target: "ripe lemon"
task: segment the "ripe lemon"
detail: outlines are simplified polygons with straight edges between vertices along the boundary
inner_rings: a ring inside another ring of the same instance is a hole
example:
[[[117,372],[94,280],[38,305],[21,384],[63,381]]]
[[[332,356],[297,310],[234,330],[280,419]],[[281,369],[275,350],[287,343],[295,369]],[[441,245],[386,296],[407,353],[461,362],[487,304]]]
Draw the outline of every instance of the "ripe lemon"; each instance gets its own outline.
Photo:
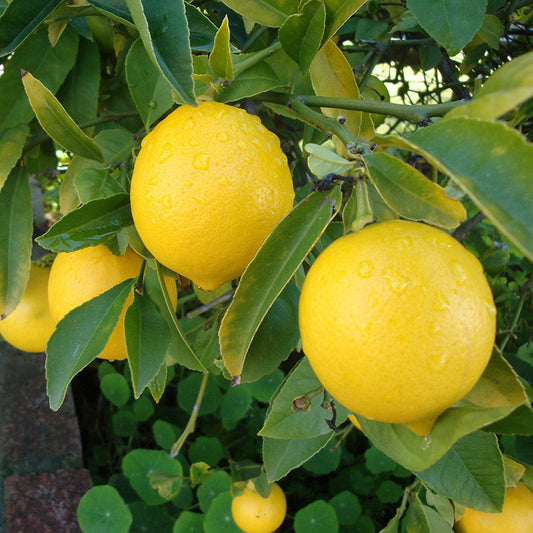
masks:
[[[428,225],[405,221],[388,221],[369,226],[358,233],[346,235],[333,242],[317,259],[311,267],[304,282],[299,305],[299,320],[303,349],[321,383],[343,405],[357,415],[382,422],[406,424],[419,435],[426,435],[439,415],[469,392],[483,372],[490,358],[495,336],[495,309],[492,294],[479,261],[459,243],[447,234]]]
[[[462,518],[456,523],[455,528],[456,533],[531,533],[533,530],[533,494],[524,483],[518,483],[515,488],[508,488],[506,492],[504,505],[501,513],[487,513],[467,508]]]
[[[242,494],[232,499],[232,515],[237,526],[246,533],[272,533],[281,525],[284,520],[286,513],[286,500],[284,492],[278,484],[274,483],[271,486],[271,491],[268,497],[264,498],[256,492],[253,482],[249,481],[247,486]]]
[[[51,269],[48,292],[51,313],[57,323],[68,312],[125,280],[131,278],[136,278],[139,274],[142,262],[142,258],[128,247],[124,255],[116,256],[106,247],[102,245],[98,245],[71,252],[58,254]],[[104,349],[98,357],[111,361],[125,359],[127,355],[124,337],[124,316],[127,308],[134,299],[130,293],[118,321]],[[175,282],[170,278],[166,278],[165,283],[171,300],[175,306],[177,299],[177,290]]]
[[[168,116],[145,138],[135,163],[131,186],[131,203],[134,222],[140,236],[147,248],[162,264],[181,275],[190,279],[204,290],[214,290],[230,280],[239,277],[276,224],[292,208],[294,197],[292,180],[286,157],[281,150],[278,138],[263,126],[258,118],[241,109],[215,102],[202,102],[196,108],[184,104]]]
[[[50,267],[43,267],[32,263],[29,278],[23,297],[15,310],[4,319],[0,321],[0,333],[4,339],[18,349],[27,352],[44,352],[46,344],[55,327],[55,322],[51,314],[48,303],[48,281],[50,273]]]

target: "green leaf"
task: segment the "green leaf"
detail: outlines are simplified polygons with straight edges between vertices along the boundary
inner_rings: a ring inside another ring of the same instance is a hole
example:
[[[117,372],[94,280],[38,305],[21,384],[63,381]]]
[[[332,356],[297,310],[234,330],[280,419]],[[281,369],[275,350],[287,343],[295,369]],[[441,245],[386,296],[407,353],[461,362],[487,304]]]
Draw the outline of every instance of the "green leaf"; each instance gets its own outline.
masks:
[[[107,166],[112,168],[118,166],[123,162],[130,159],[132,151],[137,145],[135,137],[127,130],[120,128],[111,128],[99,132],[94,139],[100,148],[104,156]]]
[[[61,2],[61,0],[35,0],[29,3],[25,0],[12,0],[7,7],[0,19],[0,57],[8,55],[12,52],[38,27],[39,27],[48,16]]]
[[[124,24],[133,28],[134,26],[133,20],[128,10],[128,6],[125,0],[91,0],[91,4],[97,8],[99,12],[111,19],[116,20]]]
[[[256,333],[249,348],[241,373],[241,383],[253,382],[273,372],[290,354],[296,347],[299,341],[298,316],[297,303],[298,305],[299,292],[293,283],[289,283],[275,301],[265,316]]]
[[[479,37],[489,45],[492,49],[498,50],[500,46],[500,40],[505,30],[504,25],[496,15],[486,14],[484,17],[482,25],[478,32]]]
[[[303,6],[301,13],[294,14],[289,16],[282,25],[279,30],[279,40],[285,52],[299,65],[302,72],[306,73],[321,45],[326,23],[326,10],[323,2],[319,0],[311,0]]]
[[[488,120],[495,120],[527,100],[533,97],[533,52],[529,52],[518,57],[500,67],[484,84],[471,101],[456,108],[447,113],[446,118],[461,117],[476,117]]]
[[[168,371],[166,365],[162,365],[158,373],[154,379],[149,383],[148,387],[153,398],[156,403],[160,400],[166,388]]]
[[[84,533],[128,533],[133,520],[132,515],[128,507],[119,493],[115,488],[109,485],[102,485],[93,487],[81,497],[77,511],[77,516],[80,526]]]
[[[215,98],[215,100],[224,103],[240,100],[249,97],[280,87],[282,84],[271,67],[264,61],[246,69],[235,77],[230,86],[223,89]],[[238,71],[238,62],[235,58],[235,62]]]
[[[213,49],[209,57],[209,65],[216,76],[228,80],[233,80],[233,65],[230,50],[230,32],[227,14],[223,19],[222,23],[215,36]]]
[[[190,463],[198,462],[202,460],[214,468],[219,461],[224,457],[224,449],[219,439],[213,437],[199,436],[190,446],[188,456]]]
[[[0,190],[1,190],[9,174],[21,156],[24,145],[29,132],[29,127],[26,125],[20,125],[20,126],[3,130],[0,130]]]
[[[109,373],[102,377],[100,381],[100,385],[103,395],[114,405],[118,407],[122,407],[126,405],[130,398],[131,394],[130,388],[126,379],[122,374],[116,373]]]
[[[296,512],[294,520],[294,529],[295,533],[323,533],[327,531],[329,533],[334,533],[338,532],[339,528],[336,512],[334,507],[323,500],[318,499],[304,507]]]
[[[358,415],[358,419],[366,436],[371,440],[374,445],[405,468],[416,471],[423,471],[438,461],[461,437],[507,416],[520,406],[528,402],[527,396],[518,378],[510,366],[498,352],[494,351],[488,366],[475,387],[459,402],[447,410],[440,416],[432,430],[426,437],[420,437],[403,425],[389,424],[368,420]]]
[[[74,174],[74,185],[76,189],[79,200],[83,203],[87,203],[92,200],[106,198],[113,195],[126,192],[116,179],[112,177],[104,167],[89,166],[82,169]]]
[[[341,491],[343,492],[338,493],[330,499],[329,504],[335,508],[338,520],[340,525],[354,525],[362,512],[362,507],[357,496],[348,490]]]
[[[101,353],[118,321],[120,315],[133,285],[133,280],[129,279],[117,285],[93,299],[86,302],[71,311],[60,320],[50,338],[47,345],[46,371],[47,389],[51,409],[57,410],[63,402],[68,386],[75,375],[89,364]]]
[[[99,99],[100,77],[100,56],[98,47],[95,43],[85,39],[81,39],[79,45],[77,58],[75,63],[57,94],[58,99],[75,122],[79,124],[92,120],[96,118]]]
[[[293,368],[272,399],[263,427],[258,434],[264,437],[283,439],[306,439],[329,433],[331,429],[325,419],[332,419],[332,409],[324,409],[321,405],[324,400],[324,391],[318,379],[314,373],[307,359],[303,358]],[[341,404],[335,403],[337,416],[336,424],[344,423],[349,413]],[[302,409],[297,409],[294,404],[294,400],[302,396],[307,396],[306,407]]]
[[[143,45],[141,39],[137,39],[130,48],[126,58],[126,77],[130,93],[138,111],[147,129],[173,105],[172,94],[172,89],[170,84],[153,63]]]
[[[4,72],[0,78],[0,128],[9,128],[28,123],[35,117],[22,83],[21,69],[30,71],[46,85],[50,91],[56,92],[63,82],[75,62],[79,36],[73,28],[67,27],[55,47],[51,47],[48,39],[46,27],[41,27],[17,49],[17,53],[5,64]]]
[[[300,439],[288,440],[267,438],[263,438],[263,460],[269,483],[276,481],[287,475],[292,470],[300,466],[317,453],[328,444],[334,435],[333,430],[330,433],[307,439]]]
[[[208,511],[211,504],[216,497],[221,494],[230,491],[232,482],[230,475],[226,472],[222,470],[217,470],[219,471],[212,472],[207,475],[202,482],[197,491],[198,500],[200,508],[205,514]]]
[[[481,431],[476,431],[459,439],[449,451],[438,461],[427,469],[421,472],[415,472],[418,477],[432,489],[441,495],[451,499],[462,505],[488,513],[501,512],[505,494],[505,484],[503,460],[495,435]]]
[[[177,398],[179,406],[188,413],[192,415],[204,375],[196,372],[190,374],[184,379],[178,382]],[[198,413],[199,416],[214,413],[220,406],[222,399],[222,395],[218,386],[214,380],[212,374],[208,374],[211,379],[207,379],[202,401]]]
[[[298,8],[298,0],[248,0],[244,2],[241,0],[223,0],[223,3],[244,17],[253,21],[263,26],[274,27],[280,27],[289,15],[297,12]]]
[[[340,156],[331,148],[331,149],[326,146],[309,143],[304,146],[305,151],[309,154],[307,162],[310,170],[317,177],[322,178],[328,174],[333,173],[345,176],[354,169],[355,163]]]
[[[103,156],[100,149],[96,143],[84,133],[69,115],[50,90],[28,72],[23,72],[22,81],[31,105],[43,129],[59,144],[68,150],[83,157],[103,162]]]
[[[468,118],[454,118],[443,120],[431,126],[419,130],[407,136],[407,141],[414,151],[418,151],[440,170],[451,177],[468,195],[497,228],[531,260],[533,260],[533,209],[529,208],[533,194],[533,185],[529,171],[533,162],[533,145],[529,144],[519,133],[503,124]]]
[[[170,486],[169,494],[177,493],[183,483],[183,469],[181,464],[178,460],[171,458],[167,452],[159,450],[151,450],[138,448],[126,454],[122,462],[122,468],[132,486],[140,497],[149,505],[160,505],[170,499],[170,497],[162,497],[158,491],[150,484],[150,477],[159,474],[165,474],[169,476],[168,483]]]
[[[124,321],[126,344],[133,388],[135,399],[139,398],[144,390],[157,375],[165,360],[170,341],[170,336],[167,323],[159,313],[156,307],[147,296],[134,291],[134,302],[127,308]]]
[[[334,36],[344,23],[365,4],[368,0],[323,0],[326,7],[326,28],[323,40],[324,43]]]
[[[447,196],[444,189],[430,180],[410,165],[397,158],[385,153],[372,153],[365,156],[371,180],[386,203],[401,216],[410,220],[423,221],[449,230],[455,228],[466,219],[466,211],[460,201]]]
[[[172,533],[204,533],[203,525],[204,515],[185,510],[186,511],[181,512],[177,520],[174,525]]]
[[[128,193],[120,193],[109,197],[93,200],[68,213],[54,224],[46,233],[37,239],[40,245],[50,250],[58,252],[70,252],[89,246],[93,246],[106,243],[124,228],[133,223]]]
[[[189,27],[191,47],[194,51],[199,51],[208,52],[212,50],[214,45],[214,38],[218,29],[214,23],[206,16],[202,12],[200,9],[186,2],[186,15]]]
[[[17,307],[24,293],[29,278],[31,259],[33,224],[31,195],[28,177],[23,167],[17,167],[9,175],[0,192],[0,248],[1,252],[0,257],[0,316],[7,316]]]
[[[221,404],[220,413],[222,420],[223,427],[229,430],[233,429],[235,423],[245,417],[250,407],[252,400],[252,395],[245,387],[231,387],[225,394]]]
[[[419,24],[441,45],[449,51],[456,52],[460,50],[469,43],[482,24],[487,5],[487,0],[434,0],[430,3],[424,0],[407,0],[407,7],[414,16]]]
[[[226,367],[233,377],[239,377],[251,342],[265,315],[327,226],[329,222],[338,211],[341,205],[341,196],[340,189],[336,188],[326,194],[314,193],[303,200],[279,223],[264,243],[244,273],[235,294],[233,302],[223,318],[219,333],[221,352]]]
[[[204,533],[242,533],[242,531],[235,523],[231,511],[232,496],[230,491],[226,491],[226,492],[219,494],[212,503],[204,518]]]
[[[129,9],[148,55],[164,76],[185,102],[190,105],[196,105],[196,97],[194,93],[192,58],[189,40],[189,35],[184,0],[168,0],[156,2],[152,0],[126,0]]]
[[[411,499],[410,505],[407,511],[405,522],[405,526],[408,533],[453,533],[453,529],[437,511],[430,507],[421,503],[418,497]]]

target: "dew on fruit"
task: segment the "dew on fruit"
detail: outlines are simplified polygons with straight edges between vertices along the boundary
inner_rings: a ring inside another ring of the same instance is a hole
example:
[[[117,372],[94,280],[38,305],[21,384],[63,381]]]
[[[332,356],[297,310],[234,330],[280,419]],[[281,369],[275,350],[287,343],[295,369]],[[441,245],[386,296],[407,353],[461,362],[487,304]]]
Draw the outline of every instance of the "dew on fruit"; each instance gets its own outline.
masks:
[[[428,357],[428,364],[430,371],[434,372],[438,372],[442,370],[445,366],[447,362],[448,358],[447,352],[440,353],[434,353]]]
[[[394,244],[399,251],[402,252],[406,251],[406,250],[412,246],[412,238],[408,236],[406,236],[398,239],[394,241]]]
[[[194,121],[190,118],[185,122],[184,127],[184,129],[187,130],[193,129],[195,126],[195,125]]]
[[[171,156],[172,156],[173,152],[171,145],[168,143],[163,146],[159,159],[159,164],[161,164],[168,160]]]
[[[242,150],[245,150],[247,148],[247,144],[244,141],[240,140],[237,143],[237,147]]]
[[[220,142],[227,142],[228,140],[228,135],[224,132],[222,132],[217,135],[217,140]]]
[[[457,261],[452,261],[450,265],[453,275],[458,285],[462,285],[466,280],[467,279],[467,275],[462,265]]]
[[[164,195],[162,198],[162,204],[165,209],[170,209],[172,206],[172,201],[169,195]]]
[[[372,275],[374,268],[374,267],[371,261],[366,260],[361,262],[360,262],[357,269],[358,271],[359,276],[363,278],[368,278]]]
[[[433,310],[438,311],[445,311],[449,309],[450,308],[450,304],[447,298],[443,292],[441,291],[437,291],[434,296],[433,307],[432,305]]]
[[[198,153],[193,156],[193,166],[198,170],[207,170],[209,167],[209,157],[207,154],[203,153]]]
[[[410,283],[410,281],[406,278],[397,272],[393,269],[389,267],[385,271],[383,276],[389,283],[393,292],[399,295],[403,294],[405,290]]]

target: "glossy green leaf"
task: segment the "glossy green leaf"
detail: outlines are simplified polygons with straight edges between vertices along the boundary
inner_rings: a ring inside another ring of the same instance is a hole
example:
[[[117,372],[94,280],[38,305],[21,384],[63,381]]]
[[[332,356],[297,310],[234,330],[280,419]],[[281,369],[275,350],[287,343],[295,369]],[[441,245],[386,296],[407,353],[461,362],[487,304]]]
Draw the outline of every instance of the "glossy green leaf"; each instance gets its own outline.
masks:
[[[166,388],[167,380],[167,373],[168,373],[166,365],[162,365],[159,371],[153,380],[149,383],[148,387],[153,398],[156,403],[158,403],[162,396]]]
[[[120,315],[133,285],[133,280],[129,279],[112,288],[93,299],[86,302],[72,310],[59,321],[47,344],[46,370],[47,390],[51,409],[58,410],[63,402],[69,385],[74,376],[89,364],[101,353],[118,321]]]
[[[32,208],[30,187],[27,174],[23,168],[17,167],[10,174],[0,192],[0,248],[1,252],[0,257],[0,316],[7,316],[16,308],[22,297],[29,277],[32,245]]]
[[[188,3],[185,4],[190,37],[191,48],[195,51],[201,51],[208,52],[212,50],[214,45],[214,38],[218,29],[214,23],[198,8]]]
[[[505,28],[501,20],[496,15],[486,14],[484,17],[482,25],[478,32],[478,36],[492,48],[498,50],[500,46],[500,39],[502,38]]]
[[[79,502],[77,512],[77,516],[80,526],[85,533],[127,533],[130,529],[133,519],[130,510],[117,490],[113,487],[109,485],[99,485],[93,487],[83,495]]]
[[[30,71],[47,86],[49,90],[55,93],[64,81],[75,62],[79,36],[73,28],[67,27],[55,47],[51,47],[48,39],[46,27],[42,27],[38,30],[17,49],[17,53],[6,63],[4,72],[0,78],[0,128],[11,128],[22,124],[26,124],[34,118],[34,114],[23,86],[21,76],[21,69]]]
[[[81,39],[79,44],[78,53],[75,63],[57,94],[57,97],[67,112],[78,125],[96,119],[99,100],[100,76],[100,56],[98,46],[87,39]]]
[[[35,0],[30,3],[25,0],[12,0],[3,14],[0,19],[0,57],[8,55],[12,52],[38,27],[61,2],[61,0]]]
[[[326,28],[323,40],[324,43],[336,34],[336,33],[348,19],[362,7],[368,0],[323,0],[326,8]]]
[[[102,393],[111,403],[117,407],[122,407],[126,405],[131,396],[131,390],[125,377],[117,372],[107,374],[100,379],[100,386]]]
[[[302,12],[289,16],[282,25],[279,30],[279,40],[285,52],[299,65],[302,72],[307,72],[313,60],[321,45],[326,23],[326,10],[323,2],[319,0],[311,0],[303,6]]]
[[[221,352],[226,367],[233,377],[238,378],[241,373],[246,356],[254,335],[266,314],[281,292],[341,206],[341,195],[339,187],[327,193],[314,193],[303,200],[279,223],[264,243],[244,273],[235,294],[233,302],[222,321],[219,333]]]
[[[505,493],[505,481],[503,460],[495,434],[480,431],[476,431],[459,439],[449,451],[439,460],[429,468],[416,474],[422,481],[439,494],[451,499],[464,506],[486,512],[501,512]]]
[[[173,105],[171,86],[153,63],[146,51],[141,40],[137,39],[131,47],[126,58],[126,76],[130,93],[138,111],[147,129]]]
[[[367,164],[371,180],[387,204],[402,217],[412,220],[421,221],[447,229],[453,229],[466,219],[466,211],[460,201],[447,196],[444,189],[427,178],[417,170],[403,161],[386,153],[371,153],[364,157]]]
[[[462,400],[447,410],[440,416],[432,430],[426,437],[420,437],[403,425],[382,423],[368,420],[358,415],[358,419],[366,436],[372,441],[374,445],[405,468],[416,471],[423,471],[438,461],[461,437],[507,416],[520,406],[528,402],[525,392],[518,378],[510,366],[498,352],[494,351],[490,362],[477,384]]]
[[[313,174],[319,178],[322,178],[328,174],[333,173],[345,176],[353,170],[355,166],[355,161],[350,161],[338,155],[334,150],[327,147],[327,146],[309,143],[304,146],[305,151],[309,154],[307,161],[309,168]]]
[[[165,360],[170,341],[170,336],[167,324],[149,298],[135,291],[133,301],[125,313],[124,323],[128,362],[131,373],[134,397],[138,399],[144,390],[157,375]]]
[[[129,9],[148,55],[164,76],[181,97],[186,104],[196,105],[196,97],[194,93],[194,85],[192,77],[192,58],[184,0],[167,0],[163,1],[145,0],[126,0]]]
[[[273,27],[280,27],[289,15],[296,13],[298,9],[298,0],[248,0],[244,2],[241,0],[223,0],[223,3],[244,17],[264,26]]]
[[[99,132],[94,139],[100,148],[104,156],[106,163],[109,167],[116,167],[131,157],[132,150],[138,145],[134,135],[130,132],[121,128],[111,128]]]
[[[43,129],[59,144],[68,150],[83,157],[103,162],[103,156],[97,144],[83,132],[66,111],[50,90],[28,72],[24,72],[23,77],[23,84],[33,109]]]
[[[324,399],[324,390],[306,358],[302,358],[293,368],[283,383],[276,392],[271,401],[264,424],[258,434],[264,437],[282,439],[307,439],[330,433],[331,429],[326,421],[333,418],[332,408],[326,409],[321,406]],[[336,424],[341,424],[346,420],[349,413],[342,405],[336,403]],[[303,396],[307,397],[304,402],[307,406],[300,410],[295,407],[295,400]]]
[[[294,520],[294,529],[295,533],[322,533],[327,531],[329,533],[337,533],[339,530],[339,526],[336,512],[333,506],[321,499],[318,499],[300,509],[296,512]]]
[[[109,197],[93,200],[68,213],[54,224],[46,233],[37,239],[40,245],[50,250],[58,252],[68,252],[80,249],[89,245],[93,246],[106,243],[123,229],[133,223],[128,194],[120,193]]]
[[[131,485],[142,499],[149,505],[159,505],[169,500],[171,497],[162,497],[158,491],[154,488],[150,482],[150,476],[160,473],[168,475],[167,482],[170,486],[170,493],[177,492],[183,483],[183,469],[181,464],[178,460],[171,458],[166,451],[158,450],[151,450],[138,448],[126,454],[123,459],[122,464],[122,468]]]
[[[495,120],[527,100],[533,97],[533,52],[529,52],[518,57],[500,67],[485,83],[481,89],[477,92],[472,100],[448,112],[445,118],[462,117],[477,117],[487,120]]]
[[[59,193],[60,211],[63,215],[75,209],[81,203],[74,182],[79,173],[82,173],[85,169],[92,168],[100,170],[105,170],[104,164],[78,156],[74,156],[71,160],[61,182]]]
[[[288,440],[267,438],[263,438],[263,461],[268,480],[270,482],[274,482],[282,478],[292,470],[300,466],[327,445],[332,439],[335,434],[331,431],[330,433],[307,439],[300,439]]]
[[[129,12],[127,4],[125,0],[91,0],[91,4],[95,6],[102,14],[114,20],[116,20],[124,24],[133,28],[134,24],[133,20]]]
[[[469,43],[482,24],[487,5],[487,0],[434,0],[430,3],[424,0],[407,0],[407,7],[414,16],[419,24],[441,45],[449,51],[456,52],[460,50]]]
[[[410,533],[453,533],[453,529],[439,513],[433,508],[423,504],[417,496],[410,499],[410,505],[407,511],[405,519],[405,528]]]
[[[223,19],[222,23],[215,36],[213,49],[209,57],[209,65],[216,76],[228,80],[233,80],[233,66],[230,48],[230,32],[228,19],[227,16]]]
[[[117,194],[126,192],[116,179],[114,179],[104,167],[98,168],[90,166],[83,169],[74,175],[74,183],[79,199],[82,203],[86,203],[92,200],[104,198]]]
[[[21,156],[24,145],[29,132],[29,127],[23,124],[19,126],[3,130],[0,130],[0,190],[2,189],[3,185],[9,174]]]
[[[299,341],[298,316],[298,304],[299,292],[293,283],[289,283],[274,302],[261,323],[250,345],[241,373],[241,383],[253,382],[273,372],[291,353],[296,347]]]
[[[226,103],[243,99],[249,97],[280,87],[281,83],[274,71],[266,62],[260,62],[238,74],[232,82],[230,86],[224,88],[215,98],[216,101]],[[236,60],[235,63],[238,69],[238,63]]]
[[[170,334],[169,354],[175,361],[189,369],[204,372],[208,371],[199,359],[187,340],[184,332],[174,312],[163,281],[163,272],[160,264],[150,259],[149,266],[145,273],[145,290],[161,315],[166,321]]]

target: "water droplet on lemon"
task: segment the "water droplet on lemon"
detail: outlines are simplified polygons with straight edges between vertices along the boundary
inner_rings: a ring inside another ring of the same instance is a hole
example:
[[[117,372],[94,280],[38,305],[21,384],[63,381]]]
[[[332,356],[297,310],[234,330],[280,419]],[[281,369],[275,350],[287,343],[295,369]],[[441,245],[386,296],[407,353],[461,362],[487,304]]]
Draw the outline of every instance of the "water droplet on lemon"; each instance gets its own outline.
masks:
[[[198,170],[207,170],[209,167],[209,156],[206,154],[202,153],[198,153],[194,155],[193,160],[193,166]]]
[[[403,294],[405,290],[410,283],[410,281],[406,278],[391,268],[387,268],[385,271],[383,276],[389,283],[393,292],[399,295]]]
[[[372,275],[374,268],[373,264],[369,261],[366,260],[359,263],[358,268],[358,272],[361,278],[368,278]]]

